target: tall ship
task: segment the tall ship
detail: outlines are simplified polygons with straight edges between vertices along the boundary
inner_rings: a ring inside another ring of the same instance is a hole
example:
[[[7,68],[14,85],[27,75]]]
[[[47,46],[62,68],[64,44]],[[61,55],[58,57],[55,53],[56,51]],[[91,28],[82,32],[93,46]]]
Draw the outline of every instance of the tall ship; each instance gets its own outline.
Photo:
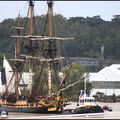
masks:
[[[48,10],[45,21],[45,25],[43,29],[43,34],[38,35],[36,32],[34,22],[35,24],[34,13],[34,1],[30,0],[29,5],[27,17],[25,21],[24,27],[20,27],[20,20],[18,16],[18,26],[16,27],[12,27],[16,29],[16,35],[11,36],[15,39],[15,58],[13,59],[8,59],[4,56],[3,63],[3,68],[1,77],[2,79],[2,84],[4,88],[1,98],[2,98],[1,103],[0,109],[3,110],[10,112],[19,112],[38,113],[61,112],[63,111],[63,107],[65,104],[66,100],[63,95],[62,91],[73,85],[66,86],[65,81],[71,68],[71,65],[69,68],[67,73],[65,74],[63,67],[65,64],[65,57],[61,56],[62,51],[58,49],[63,47],[59,46],[63,41],[69,39],[74,39],[72,38],[66,38],[57,36],[55,32],[55,20],[53,17],[53,1],[49,0],[48,2],[47,0]],[[24,82],[23,77],[27,80],[27,84],[23,85]],[[73,84],[77,84],[79,82],[77,82]],[[26,72],[27,74],[24,73]]]

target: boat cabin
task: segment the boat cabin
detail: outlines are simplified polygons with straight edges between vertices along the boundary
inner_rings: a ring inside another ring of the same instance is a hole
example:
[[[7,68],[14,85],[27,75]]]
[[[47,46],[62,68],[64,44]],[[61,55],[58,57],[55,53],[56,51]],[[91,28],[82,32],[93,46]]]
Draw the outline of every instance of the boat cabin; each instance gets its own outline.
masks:
[[[96,103],[95,98],[91,96],[82,96],[84,97],[79,96],[79,98],[77,106],[94,106]]]

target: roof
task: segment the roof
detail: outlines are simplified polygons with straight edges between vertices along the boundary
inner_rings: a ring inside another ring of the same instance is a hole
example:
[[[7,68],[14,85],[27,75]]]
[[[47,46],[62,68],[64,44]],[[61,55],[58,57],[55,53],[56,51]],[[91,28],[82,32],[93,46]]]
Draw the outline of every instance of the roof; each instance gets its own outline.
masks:
[[[86,99],[90,100],[94,100],[95,98],[91,96],[87,97],[89,96],[84,96],[86,97],[79,97],[80,100]]]
[[[120,81],[120,64],[113,64],[111,65],[103,68],[103,69],[96,73],[91,73],[89,74],[90,76],[89,80],[92,81],[108,81],[106,80],[113,81]]]

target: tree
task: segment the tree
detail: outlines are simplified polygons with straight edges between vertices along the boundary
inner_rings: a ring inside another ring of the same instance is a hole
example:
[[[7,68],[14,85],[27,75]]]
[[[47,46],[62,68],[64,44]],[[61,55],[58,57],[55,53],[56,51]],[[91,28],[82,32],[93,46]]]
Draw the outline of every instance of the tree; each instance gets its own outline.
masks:
[[[81,80],[81,82],[77,84],[76,85],[71,87],[72,88],[68,88],[68,89],[64,91],[65,96],[68,96],[69,98],[69,99],[77,101],[75,100],[78,100],[79,95],[79,91],[82,90],[84,90],[84,84],[85,86],[84,81],[84,79],[82,79],[85,72],[86,72],[86,68],[82,66],[79,64],[73,64],[71,72],[70,71],[69,81],[67,81],[68,84],[67,85],[71,84],[79,80]],[[92,88],[92,84],[89,82],[89,78],[85,79],[87,80],[86,85],[86,89],[87,87],[86,91],[89,96],[90,94],[90,92]]]
[[[112,101],[115,102],[116,102],[116,95],[114,93],[111,97]]]

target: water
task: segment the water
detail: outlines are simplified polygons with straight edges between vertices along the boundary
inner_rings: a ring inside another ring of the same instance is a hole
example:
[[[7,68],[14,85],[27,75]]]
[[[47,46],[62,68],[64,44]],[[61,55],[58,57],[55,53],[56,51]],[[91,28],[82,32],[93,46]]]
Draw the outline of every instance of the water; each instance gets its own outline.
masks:
[[[75,116],[71,117],[70,115],[66,115],[50,114],[35,114],[31,113],[33,114],[29,113],[14,113],[16,112],[9,113],[9,119],[82,119],[80,118],[86,119],[90,118],[99,119],[97,118],[104,119],[116,119],[120,118],[120,103],[99,103],[101,102],[97,103],[99,102],[96,103],[102,107],[105,105],[107,105],[111,107],[113,111],[112,112],[106,111],[105,110],[104,116],[102,115],[103,116],[98,115],[100,116],[92,115],[94,116],[87,115],[87,114],[83,116],[84,115]],[[71,102],[71,105],[66,106],[65,109],[75,109],[77,104],[77,102]]]
[[[120,106],[119,108],[120,104],[119,102],[113,103],[108,103],[102,102],[104,103],[100,102],[97,102],[95,103],[102,107],[106,105],[107,105],[113,109],[113,111],[120,111]],[[71,105],[66,106],[65,109],[71,109],[69,108],[75,109],[77,105],[77,102],[71,102]]]
[[[120,103],[119,102],[113,103],[107,103],[103,102],[105,103],[98,102],[97,104],[101,106],[103,106],[107,105],[111,107],[113,111],[119,111],[120,113]]]

